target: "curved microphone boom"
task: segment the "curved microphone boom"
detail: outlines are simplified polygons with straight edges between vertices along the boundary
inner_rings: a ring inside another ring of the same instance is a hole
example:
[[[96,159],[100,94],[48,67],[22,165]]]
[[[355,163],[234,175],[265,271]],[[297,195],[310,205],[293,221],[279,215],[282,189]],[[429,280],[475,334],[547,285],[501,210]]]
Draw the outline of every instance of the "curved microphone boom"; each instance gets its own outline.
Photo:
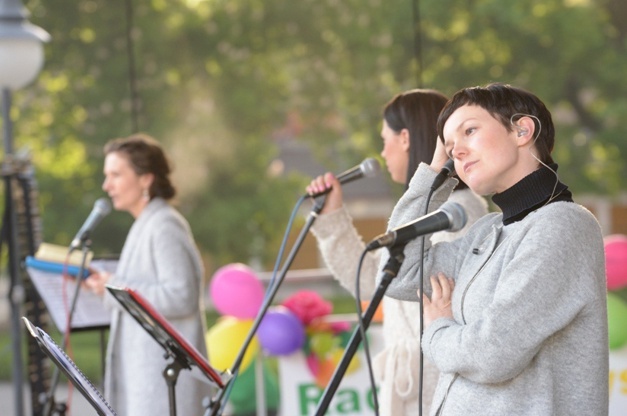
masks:
[[[399,226],[390,231],[375,238],[367,245],[366,250],[369,251],[382,247],[404,244],[420,236],[444,230],[451,231],[457,231],[464,227],[467,221],[467,216],[465,211],[461,205],[455,202],[447,201],[437,210],[431,213],[409,223]]]
[[[103,218],[111,212],[111,206],[109,200],[103,197],[95,201],[93,209],[72,241],[69,247],[70,251],[77,249],[89,238],[90,234]]]
[[[380,164],[375,158],[366,158],[361,164],[343,172],[335,177],[342,185],[364,177],[374,177],[380,172]],[[307,196],[314,198],[324,195],[330,192],[331,188],[312,194],[307,194]]]

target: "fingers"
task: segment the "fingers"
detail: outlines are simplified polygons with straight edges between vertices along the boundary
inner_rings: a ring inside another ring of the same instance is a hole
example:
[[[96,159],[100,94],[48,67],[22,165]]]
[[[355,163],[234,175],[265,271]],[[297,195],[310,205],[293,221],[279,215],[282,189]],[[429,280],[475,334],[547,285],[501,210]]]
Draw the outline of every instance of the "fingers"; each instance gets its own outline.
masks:
[[[333,174],[328,172],[323,175],[321,175],[313,179],[310,183],[306,188],[307,193],[311,194],[315,194],[319,193],[324,192],[334,187],[337,181]]]
[[[432,299],[435,300],[440,299],[442,296],[442,290],[443,290],[441,286],[440,281],[437,276],[430,276],[430,280],[432,288]]]
[[[444,299],[450,299],[450,298],[452,294],[452,289],[450,282],[453,279],[449,279],[442,273],[438,273],[437,277],[439,285],[441,289],[441,297]]]
[[[435,171],[439,172],[450,157],[447,155],[445,147],[441,139],[438,137],[436,141],[436,148],[430,165]]]
[[[434,320],[441,318],[452,318],[453,316],[451,304],[451,299],[455,284],[454,279],[448,278],[442,273],[438,273],[438,274],[430,276],[431,290],[432,288],[431,298],[424,294],[420,297],[420,291],[418,291],[418,297],[422,299],[424,311],[424,327],[427,328]]]
[[[103,295],[105,291],[105,287],[110,277],[109,273],[104,273],[100,274],[96,273],[91,275],[83,281],[83,285],[90,290],[95,293],[99,295]]]
[[[448,278],[442,273],[437,273],[439,274],[430,277],[430,281],[432,286],[433,296],[439,298],[450,298],[455,284],[454,279]]]
[[[99,293],[99,284],[98,279],[96,276],[92,275],[86,279],[82,282],[82,285],[89,290],[97,294]]]
[[[308,194],[313,195],[322,193],[326,191],[329,191],[327,195],[323,210],[321,211],[323,214],[332,212],[342,207],[343,203],[342,187],[336,177],[332,173],[328,172],[323,175],[319,176],[312,180],[306,189]]]

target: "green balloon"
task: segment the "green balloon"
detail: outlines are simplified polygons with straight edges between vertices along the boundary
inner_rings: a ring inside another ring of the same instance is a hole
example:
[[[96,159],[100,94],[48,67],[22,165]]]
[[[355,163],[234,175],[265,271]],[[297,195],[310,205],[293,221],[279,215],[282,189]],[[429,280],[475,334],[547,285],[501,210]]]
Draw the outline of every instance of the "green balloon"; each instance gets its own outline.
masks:
[[[339,345],[339,340],[332,333],[328,332],[320,332],[314,334],[310,336],[310,346],[311,350],[319,357],[325,358],[331,351]]]
[[[627,343],[627,304],[618,296],[612,293],[608,293],[607,296],[608,322],[609,348],[612,349],[617,349],[623,346]]]
[[[255,358],[252,364],[239,374],[235,381],[229,397],[229,400],[233,406],[235,415],[254,414],[256,410],[255,370],[257,358]],[[278,408],[280,397],[278,381],[273,369],[264,360],[263,365],[263,370],[265,394],[265,402],[267,410],[273,410]]]

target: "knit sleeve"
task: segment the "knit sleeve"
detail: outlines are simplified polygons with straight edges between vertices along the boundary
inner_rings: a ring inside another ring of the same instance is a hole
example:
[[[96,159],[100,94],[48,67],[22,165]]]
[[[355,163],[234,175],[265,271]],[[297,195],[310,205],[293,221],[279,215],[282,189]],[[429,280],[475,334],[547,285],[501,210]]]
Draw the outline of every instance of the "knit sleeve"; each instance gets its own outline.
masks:
[[[325,263],[332,274],[351,294],[355,295],[357,270],[359,259],[365,248],[365,244],[354,225],[351,217],[346,208],[343,207],[335,211],[319,216],[312,226],[311,231],[317,240],[319,249]],[[379,256],[375,253],[368,253],[365,257],[360,272],[360,298],[369,300],[374,292]]]
[[[430,187],[437,174],[427,165],[422,163],[412,178],[406,192],[399,200],[394,208],[388,224],[388,230],[400,226],[425,215],[425,205],[429,201],[429,212],[436,210],[448,199],[454,187],[458,183],[456,179],[448,178],[443,185],[433,193],[431,200],[427,201]],[[386,292],[387,295],[400,300],[419,301],[416,293],[420,285],[420,258],[422,254],[421,246],[422,238],[416,238],[405,245],[403,252],[404,259],[396,277],[392,280]],[[379,249],[382,253],[381,258],[380,268],[382,271],[390,257],[388,249]],[[424,254],[427,254],[431,246],[430,238],[425,238]],[[444,267],[439,269],[445,271]]]

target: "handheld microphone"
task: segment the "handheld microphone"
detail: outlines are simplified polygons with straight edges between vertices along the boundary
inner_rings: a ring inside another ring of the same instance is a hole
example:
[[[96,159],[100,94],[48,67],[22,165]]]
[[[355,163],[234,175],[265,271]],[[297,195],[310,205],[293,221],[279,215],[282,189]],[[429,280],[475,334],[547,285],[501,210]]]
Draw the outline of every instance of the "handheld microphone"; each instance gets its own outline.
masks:
[[[438,173],[431,186],[431,190],[434,191],[440,187],[444,182],[447,178],[455,174],[454,159],[450,158],[444,165],[439,173]]]
[[[110,213],[111,209],[110,203],[107,198],[101,198],[95,201],[93,209],[72,241],[69,247],[70,251],[78,248],[88,239],[90,234],[103,218]]]
[[[336,176],[341,185],[365,177],[372,177],[377,175],[380,170],[380,164],[375,158],[366,158],[361,164],[343,172]],[[330,192],[331,188],[314,194],[307,194],[307,196],[314,198],[324,195]]]
[[[467,216],[465,211],[461,205],[455,202],[447,201],[437,210],[431,213],[409,223],[397,227],[390,231],[375,238],[366,246],[366,250],[369,251],[386,246],[395,246],[406,243],[420,236],[439,231],[457,231],[464,227],[467,221]]]

